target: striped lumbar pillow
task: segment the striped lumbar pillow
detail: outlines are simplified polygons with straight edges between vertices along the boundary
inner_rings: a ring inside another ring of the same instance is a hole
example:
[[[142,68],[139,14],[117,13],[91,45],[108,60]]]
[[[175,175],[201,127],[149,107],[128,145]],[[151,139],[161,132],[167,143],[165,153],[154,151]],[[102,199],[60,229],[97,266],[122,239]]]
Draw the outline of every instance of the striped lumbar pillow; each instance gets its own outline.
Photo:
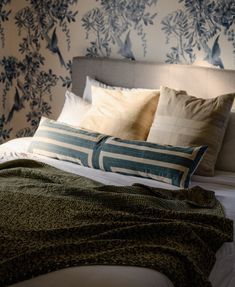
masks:
[[[77,128],[51,120],[43,118],[30,146],[28,151],[46,156],[69,161],[93,168],[130,175],[144,177],[153,179],[182,187],[188,187],[191,176],[195,170],[207,148],[206,146],[194,147],[176,147],[165,145],[161,145],[143,141],[125,140],[118,138],[108,136]]]
[[[101,150],[99,154],[96,158],[96,163],[95,168],[99,168],[108,171],[149,178],[182,187],[188,187],[191,176],[195,170],[207,148],[206,146],[194,147],[177,147],[165,145],[160,145],[143,141],[130,141],[112,137],[108,137],[103,142]]]
[[[77,128],[61,122],[57,122],[43,117],[30,145],[28,151],[45,156],[62,160],[68,161],[82,165],[92,167],[93,152],[97,146],[97,145],[105,136],[98,133],[92,132]]]

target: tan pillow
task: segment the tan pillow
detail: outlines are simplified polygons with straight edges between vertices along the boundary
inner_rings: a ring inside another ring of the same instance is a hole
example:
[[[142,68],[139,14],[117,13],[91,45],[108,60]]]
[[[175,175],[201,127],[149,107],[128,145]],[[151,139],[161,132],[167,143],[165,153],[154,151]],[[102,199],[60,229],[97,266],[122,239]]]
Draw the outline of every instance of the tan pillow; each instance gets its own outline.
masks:
[[[81,127],[90,130],[109,135],[131,140],[146,140],[154,117],[160,93],[159,90],[155,90],[135,89],[127,91],[123,90],[104,89],[99,87],[92,86],[92,106],[84,118],[80,126]]]
[[[221,170],[233,172],[235,172],[235,111],[230,112],[230,118],[228,124],[224,138],[221,149],[218,156],[216,164],[216,169]]]
[[[207,145],[208,149],[204,157],[197,170],[196,174],[207,176],[213,176],[216,161],[224,136],[235,94],[229,94],[210,99],[203,99],[190,96],[181,91],[177,91],[166,87],[161,87],[160,92],[160,97],[158,107],[147,141],[162,144],[166,144],[178,146],[194,146]]]

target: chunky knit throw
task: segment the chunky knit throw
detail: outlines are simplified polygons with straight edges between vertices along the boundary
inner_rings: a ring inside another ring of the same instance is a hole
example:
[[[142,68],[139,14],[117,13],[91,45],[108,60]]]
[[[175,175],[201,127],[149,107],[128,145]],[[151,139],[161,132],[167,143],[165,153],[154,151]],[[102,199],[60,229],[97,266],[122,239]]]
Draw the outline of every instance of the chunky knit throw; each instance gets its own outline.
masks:
[[[122,265],[146,267],[157,270],[165,274],[173,283],[175,287],[210,287],[208,277],[215,261],[215,253],[224,242],[232,240],[232,221],[225,218],[220,204],[216,199],[213,192],[197,187],[190,189],[174,191],[152,188],[138,184],[123,187],[111,186],[106,186],[87,178],[64,172],[47,165],[31,160],[17,160],[0,164],[0,286],[5,286],[66,267],[88,265]]]

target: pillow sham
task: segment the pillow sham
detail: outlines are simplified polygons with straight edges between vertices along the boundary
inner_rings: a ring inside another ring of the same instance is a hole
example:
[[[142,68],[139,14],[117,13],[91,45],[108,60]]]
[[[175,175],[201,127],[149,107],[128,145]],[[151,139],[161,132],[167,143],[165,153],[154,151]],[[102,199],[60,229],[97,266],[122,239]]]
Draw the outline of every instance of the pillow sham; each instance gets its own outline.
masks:
[[[207,148],[206,146],[194,147],[177,147],[162,145],[141,141],[130,141],[112,137],[77,128],[45,118],[42,118],[38,128],[29,147],[28,151],[45,156],[77,163],[81,165],[106,171],[149,178],[164,182],[170,184],[182,187],[188,187],[191,176],[196,168]]]
[[[92,78],[89,76],[87,76],[86,79],[86,83],[83,95],[83,99],[91,103],[92,101],[92,86],[98,87],[106,89],[130,90],[131,89],[121,87],[113,86],[108,85],[104,83]]]
[[[225,134],[221,149],[219,153],[218,158],[216,164],[216,169],[221,170],[233,172],[235,172],[235,111],[230,112],[230,116],[227,128]]]
[[[157,106],[160,93],[159,90],[136,90],[138,89],[130,90],[119,90],[105,89],[92,86],[92,96],[93,102],[91,108],[84,118],[80,125],[80,127],[101,133],[126,139],[146,140],[152,123]]]
[[[61,112],[57,120],[71,125],[79,126],[83,119],[86,113],[87,113],[91,106],[91,104],[83,100],[81,97],[77,96],[71,92],[67,91],[66,90],[65,97],[65,102]]]
[[[207,152],[195,173],[205,176],[213,176],[217,157],[221,146],[228,121],[235,94],[228,94],[210,99],[203,99],[190,96],[181,91],[177,91],[166,87],[161,87],[160,92],[160,97],[158,107],[147,141],[163,144],[186,146],[197,146],[204,145],[208,146]]]

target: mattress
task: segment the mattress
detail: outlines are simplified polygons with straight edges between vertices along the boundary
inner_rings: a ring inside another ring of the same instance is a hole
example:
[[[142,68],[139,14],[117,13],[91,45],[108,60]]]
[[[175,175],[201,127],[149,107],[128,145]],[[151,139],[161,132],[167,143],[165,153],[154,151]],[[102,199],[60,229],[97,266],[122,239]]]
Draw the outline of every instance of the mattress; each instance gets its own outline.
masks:
[[[113,287],[120,286],[124,287],[143,286],[172,287],[173,285],[169,279],[164,275],[154,270],[145,268],[124,266],[86,266],[84,267],[76,267],[64,269],[44,275],[17,284],[11,285],[21,287],[56,286],[83,287],[92,286],[96,287],[105,286]],[[41,161],[65,171],[91,178],[105,184],[122,185],[130,185],[134,183],[140,183],[151,186],[172,189],[176,189],[176,187],[163,183],[148,179],[141,178],[112,173],[80,166],[72,163],[57,160],[41,156],[38,156],[27,153],[27,148],[31,141],[31,138],[22,138],[10,141],[0,146],[0,161],[4,161],[19,158],[28,158]],[[207,189],[214,190],[217,198],[223,205],[227,217],[235,221],[235,173],[220,171],[216,171],[214,177],[210,177],[193,176],[191,186],[199,185]],[[231,287],[235,286],[235,244],[234,243],[225,243],[218,251],[216,255],[217,259],[209,278],[213,287]]]

